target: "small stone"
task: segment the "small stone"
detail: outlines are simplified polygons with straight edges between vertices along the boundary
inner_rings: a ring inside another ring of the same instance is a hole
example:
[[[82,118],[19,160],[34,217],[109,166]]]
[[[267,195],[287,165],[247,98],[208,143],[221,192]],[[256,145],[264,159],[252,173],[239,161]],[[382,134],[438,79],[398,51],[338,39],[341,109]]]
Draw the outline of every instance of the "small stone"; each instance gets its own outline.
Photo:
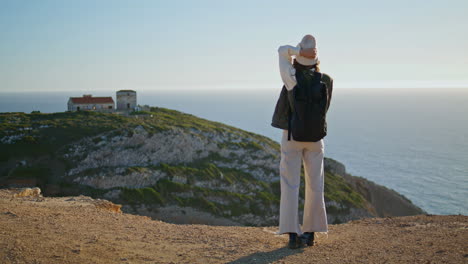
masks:
[[[18,216],[14,213],[10,211],[4,212],[5,215],[9,215],[13,217],[17,217]]]

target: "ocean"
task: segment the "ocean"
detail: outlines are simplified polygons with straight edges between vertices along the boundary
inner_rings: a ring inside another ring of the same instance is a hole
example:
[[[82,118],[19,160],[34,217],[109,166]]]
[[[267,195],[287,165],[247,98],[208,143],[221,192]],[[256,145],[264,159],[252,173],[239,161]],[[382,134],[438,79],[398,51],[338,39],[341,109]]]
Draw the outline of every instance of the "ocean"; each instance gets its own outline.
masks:
[[[327,119],[328,125],[328,134],[325,140],[325,155],[344,163],[349,174],[363,177],[395,190],[408,198],[415,204],[431,214],[459,214],[468,215],[468,89],[335,89]],[[280,142],[281,131],[270,126],[271,118],[280,89],[264,89],[216,91],[137,91],[138,104],[165,107],[192,114],[207,119],[221,122],[263,135]],[[0,92],[0,112],[30,112],[37,109],[44,113],[66,111],[68,97],[81,95],[89,92],[50,92],[12,93]],[[95,91],[92,96],[113,96],[115,101],[115,92]]]

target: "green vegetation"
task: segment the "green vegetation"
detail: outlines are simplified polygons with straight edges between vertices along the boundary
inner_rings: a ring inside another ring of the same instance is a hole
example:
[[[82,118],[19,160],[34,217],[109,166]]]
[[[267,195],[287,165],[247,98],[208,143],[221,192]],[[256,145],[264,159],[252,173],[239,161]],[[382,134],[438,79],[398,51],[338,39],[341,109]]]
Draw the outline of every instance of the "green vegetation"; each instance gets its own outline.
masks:
[[[164,108],[156,107],[151,107],[150,110],[151,114],[153,114],[153,118],[156,118],[167,127],[177,127],[186,128],[204,131],[211,132],[221,132],[225,131],[236,132],[244,132],[239,129],[217,122],[207,120],[188,114]]]
[[[183,176],[187,178],[188,184],[194,184],[199,181],[205,181],[216,180],[217,183],[222,184],[247,183],[262,185],[263,183],[257,180],[250,174],[234,168],[229,168],[219,167],[208,161],[214,161],[217,159],[202,159],[198,161],[187,165],[177,165],[161,164],[152,168],[166,172],[170,176]]]
[[[166,203],[192,207],[223,217],[231,217],[249,213],[264,216],[277,213],[269,211],[272,205],[278,206],[280,197],[280,181],[276,181],[269,184],[256,180],[251,175],[235,169],[222,168],[210,163],[199,164],[198,162],[193,164],[176,166],[165,164],[151,168],[164,171],[168,174],[168,178],[159,180],[156,185],[151,187],[159,194]],[[346,209],[340,209],[331,205],[326,209],[331,213],[344,213],[352,207],[359,208],[363,208],[365,201],[363,197],[349,186],[341,176],[331,174],[327,172],[325,182],[325,199],[328,201],[334,201],[343,205]],[[218,187],[235,184],[239,184],[245,187],[244,192],[249,193],[245,194],[226,191],[215,187],[211,188],[197,187],[194,183],[207,181],[212,182]],[[175,182],[168,180],[174,176],[181,176],[187,179],[187,184]],[[139,200],[140,203],[147,203],[142,195],[133,198],[123,197],[126,201],[128,198],[132,202]],[[299,195],[304,199],[304,193],[302,190]],[[217,202],[220,200],[224,201],[223,203]]]
[[[147,171],[148,169],[149,168],[138,166],[132,166],[134,167],[130,167],[126,168],[126,174],[137,173],[143,173]]]
[[[0,138],[5,142],[0,144],[0,162],[5,164],[9,159],[18,160],[28,157],[40,157],[49,156],[61,162],[67,170],[74,167],[73,160],[67,160],[63,154],[67,153],[67,146],[89,136],[96,148],[103,141],[101,137],[104,132],[108,139],[117,136],[132,136],[136,127],[140,126],[148,132],[149,136],[178,127],[187,132],[229,133],[248,140],[218,144],[218,148],[243,149],[253,151],[264,150],[266,145],[279,152],[279,144],[263,136],[251,133],[229,126],[165,108],[152,107],[146,112],[134,112],[129,117],[116,114],[85,111],[44,114],[37,112],[29,114],[21,113],[0,113]],[[121,190],[120,200],[124,203],[135,205],[142,203],[160,206],[173,204],[192,207],[223,217],[234,217],[250,213],[262,216],[266,216],[279,213],[271,210],[278,207],[280,198],[280,180],[270,183],[257,180],[250,173],[234,168],[217,167],[216,162],[230,163],[239,158],[234,154],[227,158],[213,152],[209,156],[188,164],[160,164],[156,166],[135,166],[126,168],[125,174],[144,173],[154,169],[167,173],[167,178],[161,179],[153,186],[142,188],[113,188]],[[365,199],[347,184],[342,177],[327,172],[325,176],[325,199],[334,201],[348,208],[353,207],[364,208]],[[6,175],[13,178],[36,178],[45,183],[50,182],[52,171],[48,168],[49,164],[38,164],[33,167],[22,167],[5,169]],[[110,190],[101,190],[82,185],[54,181],[63,188],[94,197],[98,197]],[[96,175],[101,171],[110,168],[92,168],[80,173],[84,175]],[[343,209],[330,206],[328,212],[341,212]],[[171,180],[175,177],[182,179],[180,183]],[[273,173],[267,168],[261,168],[267,173]],[[210,183],[209,187],[202,187],[204,183]],[[299,196],[304,197],[303,187]],[[8,137],[13,143],[6,143]],[[137,148],[140,146],[129,146],[129,148]],[[252,171],[260,167],[251,167]],[[226,189],[239,191],[231,192]]]
[[[25,179],[29,179],[34,178],[39,180],[46,181],[50,175],[50,169],[46,167],[20,167],[13,169],[8,176],[10,178]]]
[[[108,190],[99,189],[88,186],[75,183],[64,182],[60,182],[58,185],[60,188],[60,192],[55,195],[56,196],[71,196],[82,195],[89,196],[93,198],[102,198],[102,197]]]
[[[252,175],[239,170],[220,167],[207,161],[199,162],[183,165],[177,165],[161,164],[157,166],[148,167],[147,169],[160,170],[167,174],[167,178],[161,179],[154,186],[138,189],[132,189],[122,188],[123,192],[121,196],[124,202],[131,204],[139,204],[137,203],[163,205],[175,204],[183,207],[187,206],[211,213],[215,215],[228,218],[250,213],[261,216],[265,216],[279,213],[271,211],[271,208],[278,208],[280,197],[280,181],[276,181],[269,184],[255,179]],[[339,208],[332,206],[327,207],[328,213],[346,213],[351,207],[364,208],[365,199],[348,185],[342,177],[326,172],[325,177],[325,200],[330,201],[335,201],[345,207]],[[222,188],[234,184],[242,186],[242,193],[226,191]],[[186,178],[186,183],[175,182],[171,180],[175,176]],[[210,188],[200,187],[202,182],[211,182]],[[146,168],[132,168],[127,170],[137,170],[141,171]],[[304,198],[303,186],[299,195]],[[150,200],[151,194],[156,196],[155,200]],[[149,189],[154,190],[149,193]]]
[[[326,172],[325,175],[325,199],[338,202],[338,203],[343,204],[349,207],[363,208],[364,206],[365,200],[361,194],[351,188],[351,186],[345,182],[345,180],[341,176]]]
[[[186,206],[200,209],[207,212],[211,213],[215,215],[220,215],[221,213],[219,206],[219,204],[210,201],[205,198],[206,197],[200,196],[196,196],[198,197],[188,198],[179,198],[182,203],[182,206]]]
[[[131,204],[138,204],[142,203],[147,204],[157,204],[161,205],[164,204],[164,201],[159,193],[154,189],[150,187],[140,188],[137,189],[129,188],[122,187],[121,190],[122,190],[121,194],[121,198]]]
[[[218,216],[227,217],[239,216],[244,214],[251,213],[261,216],[276,214],[269,209],[271,205],[277,205],[279,202],[279,195],[273,195],[269,185],[254,179],[252,175],[239,170],[219,167],[212,163],[206,162],[204,163],[198,162],[193,164],[183,165],[175,165],[161,164],[157,166],[148,167],[148,169],[160,170],[167,173],[167,178],[161,179],[153,186],[134,189],[122,188],[121,198],[123,203],[136,204],[141,203],[146,204],[150,203],[162,205],[175,204],[183,207],[187,206],[211,213]],[[247,194],[232,192],[222,189],[222,186],[229,186],[233,184],[239,184]],[[148,198],[148,189],[154,190],[158,195],[157,203]],[[187,184],[176,182],[169,180],[175,176],[181,176],[187,178]],[[211,188],[197,186],[196,183],[209,182],[214,183],[219,188]],[[257,190],[258,186],[262,189]]]
[[[249,137],[259,140],[263,144],[278,148],[277,143],[268,138],[238,129],[224,124],[203,119],[195,116],[164,108],[152,107],[149,112],[135,112],[128,116],[122,116],[117,114],[86,111],[53,113],[49,114],[37,113],[28,114],[24,113],[0,113],[0,138],[17,135],[20,139],[11,144],[0,143],[0,148],[4,151],[0,156],[0,162],[13,157],[35,156],[54,153],[62,147],[86,137],[92,137],[105,132],[115,131],[113,133],[131,136],[135,127],[142,126],[150,135],[174,128],[181,128],[187,130],[194,130],[213,133],[226,132],[237,134],[244,138]],[[241,142],[238,147],[245,147],[249,149],[262,149],[262,146],[254,142]],[[97,138],[93,141],[97,144],[101,140]]]
[[[167,179],[162,179],[157,182],[157,183],[155,187],[157,189],[166,197],[170,197],[172,193],[175,193],[188,192],[192,190],[192,188],[190,185],[174,182]]]
[[[242,142],[236,143],[232,142],[222,143],[218,144],[218,147],[220,148],[224,148],[243,149],[250,150],[252,151],[261,150],[264,148],[257,143],[252,141],[248,141],[246,142]]]
[[[0,143],[0,147],[3,151],[4,155],[9,158],[31,156],[37,156],[47,154],[53,154],[63,146],[79,140],[85,137],[90,137],[108,131],[132,125],[126,122],[126,118],[116,115],[84,111],[82,112],[70,112],[47,114],[33,113],[35,114],[13,113],[0,113],[0,138],[15,135],[23,135],[20,140],[12,144],[4,144]]]

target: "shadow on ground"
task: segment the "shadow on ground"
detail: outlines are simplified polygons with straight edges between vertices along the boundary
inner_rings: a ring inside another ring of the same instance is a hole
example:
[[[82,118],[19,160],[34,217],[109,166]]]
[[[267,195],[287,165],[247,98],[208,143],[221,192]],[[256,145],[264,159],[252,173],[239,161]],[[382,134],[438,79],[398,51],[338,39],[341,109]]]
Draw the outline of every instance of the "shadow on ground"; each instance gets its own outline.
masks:
[[[267,252],[260,252],[249,255],[227,263],[228,264],[244,264],[248,263],[257,264],[265,264],[280,260],[281,259],[288,256],[298,254],[303,252],[303,249],[295,249],[295,250],[287,248],[282,248]]]

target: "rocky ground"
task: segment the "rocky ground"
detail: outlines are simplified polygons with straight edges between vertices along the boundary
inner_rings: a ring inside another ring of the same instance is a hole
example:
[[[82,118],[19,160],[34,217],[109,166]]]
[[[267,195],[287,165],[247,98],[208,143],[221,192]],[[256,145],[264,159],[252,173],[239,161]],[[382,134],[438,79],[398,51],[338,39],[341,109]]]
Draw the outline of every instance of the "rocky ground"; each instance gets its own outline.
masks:
[[[286,249],[287,237],[275,235],[276,227],[261,228],[257,227],[229,227],[198,225],[176,225],[153,220],[147,217],[121,213],[120,207],[104,200],[95,200],[85,196],[69,197],[43,197],[37,192],[21,193],[14,189],[0,189],[0,263],[468,263],[468,216],[445,216],[423,215],[407,217],[377,218],[360,220],[338,225],[330,225],[328,236],[318,236],[316,246],[294,250]]]

